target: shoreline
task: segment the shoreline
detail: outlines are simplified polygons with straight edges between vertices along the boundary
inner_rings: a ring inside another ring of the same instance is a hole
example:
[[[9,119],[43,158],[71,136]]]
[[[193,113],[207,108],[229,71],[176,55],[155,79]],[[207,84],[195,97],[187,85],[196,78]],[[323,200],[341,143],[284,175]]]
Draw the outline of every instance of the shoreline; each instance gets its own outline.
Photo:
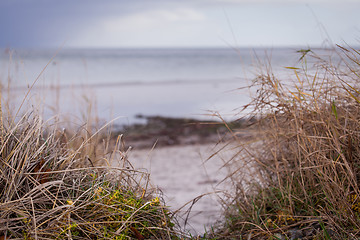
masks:
[[[134,169],[148,172],[150,176],[150,183],[153,188],[158,189],[170,209],[178,214],[181,226],[192,234],[201,235],[208,231],[214,224],[220,221],[224,210],[221,200],[232,185],[226,179],[228,172],[226,162],[233,157],[235,153],[232,142],[234,138],[226,127],[225,123],[214,121],[205,121],[183,118],[173,118],[157,116],[137,116],[146,120],[145,124],[133,124],[124,128],[124,141],[126,149],[130,149],[128,159]],[[240,120],[227,123],[233,129],[239,129],[238,137],[245,140],[254,136],[249,127],[253,120]]]
[[[252,120],[242,119],[226,123],[218,121],[201,120],[186,118],[178,118],[158,116],[148,116],[138,115],[137,118],[140,119],[145,120],[145,123],[135,123],[121,127],[115,132],[118,135],[123,132],[123,140],[126,148],[131,146],[132,148],[141,149],[156,147],[177,146],[183,146],[197,144],[214,144],[230,140],[232,138],[231,134],[227,128],[228,125],[233,129],[246,129],[252,122]],[[240,137],[245,138],[252,136],[245,131]]]

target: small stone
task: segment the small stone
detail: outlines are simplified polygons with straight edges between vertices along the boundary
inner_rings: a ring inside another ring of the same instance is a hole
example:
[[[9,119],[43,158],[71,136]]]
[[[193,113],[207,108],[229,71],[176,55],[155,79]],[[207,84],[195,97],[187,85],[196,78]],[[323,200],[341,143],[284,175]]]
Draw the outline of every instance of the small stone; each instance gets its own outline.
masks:
[[[277,233],[275,233],[274,236],[275,237],[280,240],[286,240],[286,238],[283,234]]]
[[[301,239],[303,238],[303,234],[301,230],[299,229],[291,229],[288,231],[290,236],[290,240],[296,240]]]

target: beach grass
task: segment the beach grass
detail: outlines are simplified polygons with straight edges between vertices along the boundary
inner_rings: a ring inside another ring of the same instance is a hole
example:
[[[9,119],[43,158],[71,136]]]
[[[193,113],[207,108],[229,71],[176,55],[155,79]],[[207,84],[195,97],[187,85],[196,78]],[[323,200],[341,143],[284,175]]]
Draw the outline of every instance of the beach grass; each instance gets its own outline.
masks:
[[[0,111],[0,239],[158,239],[180,239],[185,235],[177,224],[173,215],[165,205],[160,193],[149,186],[149,173],[134,170],[128,160],[126,151],[121,148],[121,136],[115,138],[114,146],[110,147],[102,131],[107,128],[96,130],[89,122],[80,127],[63,130],[56,118],[45,121],[34,109],[16,117],[8,111]],[[117,160],[116,167],[110,165]]]
[[[227,163],[230,179],[233,185],[233,190],[227,199],[223,199],[225,211],[224,220],[215,230],[208,232],[205,238],[220,239],[358,239],[360,235],[360,167],[360,121],[360,102],[359,79],[360,52],[349,46],[337,46],[328,53],[337,53],[336,58],[318,55],[310,49],[299,51],[300,66],[286,66],[294,78],[290,79],[279,79],[271,70],[271,64],[267,64],[263,71],[253,82],[256,92],[252,102],[246,107],[254,109],[251,116],[257,119],[251,128],[253,132],[253,138],[246,142],[236,136],[236,129],[232,129],[238,152]]]

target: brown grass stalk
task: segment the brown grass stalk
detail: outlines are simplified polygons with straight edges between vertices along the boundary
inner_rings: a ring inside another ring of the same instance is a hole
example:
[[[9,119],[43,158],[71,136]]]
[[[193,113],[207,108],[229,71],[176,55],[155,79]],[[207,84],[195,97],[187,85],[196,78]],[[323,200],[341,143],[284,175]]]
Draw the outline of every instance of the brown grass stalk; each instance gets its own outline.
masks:
[[[360,175],[360,104],[359,79],[360,54],[355,48],[347,47],[333,49],[337,54],[335,59],[324,59],[309,50],[300,59],[301,67],[288,67],[289,71],[293,71],[294,79],[280,81],[271,70],[270,65],[254,80],[253,84],[257,92],[250,106],[254,110],[251,116],[259,120],[251,127],[257,131],[251,144],[244,144],[243,140],[238,140],[241,154],[233,157],[237,159],[229,169],[234,188],[234,192],[226,205],[226,219],[221,229],[214,236],[221,238],[239,237],[245,239],[292,239],[294,232],[301,235],[301,239],[353,239],[359,237],[360,217],[360,191],[359,187]]]

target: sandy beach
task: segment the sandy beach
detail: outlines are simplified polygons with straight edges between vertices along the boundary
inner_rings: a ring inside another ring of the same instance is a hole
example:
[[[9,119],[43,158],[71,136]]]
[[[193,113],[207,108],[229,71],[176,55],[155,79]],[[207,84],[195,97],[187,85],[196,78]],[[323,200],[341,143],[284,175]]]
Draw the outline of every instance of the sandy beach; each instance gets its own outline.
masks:
[[[179,210],[178,214],[183,220],[179,223],[184,225],[187,217],[185,229],[194,234],[201,234],[220,218],[222,209],[219,197],[225,188],[225,184],[221,182],[227,174],[226,169],[222,167],[226,158],[230,151],[225,151],[207,160],[221,146],[214,143],[208,143],[206,144],[182,145],[163,147],[156,147],[153,149],[135,149],[130,152],[129,159],[136,169],[149,171],[152,184],[163,192],[164,198],[171,210],[175,211]],[[189,215],[186,214],[191,206],[191,211]],[[196,197],[203,196],[196,201]],[[192,206],[194,200],[196,203]]]
[[[150,173],[150,180],[153,187],[160,190],[168,207],[180,217],[179,222],[184,229],[194,234],[202,234],[221,218],[222,208],[221,199],[231,186],[225,179],[229,171],[224,165],[233,157],[237,150],[231,142],[231,136],[223,123],[212,121],[201,121],[193,119],[151,116],[146,118],[146,124],[127,126],[124,130],[124,142],[127,149],[131,147],[127,157],[134,169]],[[243,129],[249,122],[241,119],[235,122],[227,123]],[[240,136],[245,139],[250,135],[247,130]]]

